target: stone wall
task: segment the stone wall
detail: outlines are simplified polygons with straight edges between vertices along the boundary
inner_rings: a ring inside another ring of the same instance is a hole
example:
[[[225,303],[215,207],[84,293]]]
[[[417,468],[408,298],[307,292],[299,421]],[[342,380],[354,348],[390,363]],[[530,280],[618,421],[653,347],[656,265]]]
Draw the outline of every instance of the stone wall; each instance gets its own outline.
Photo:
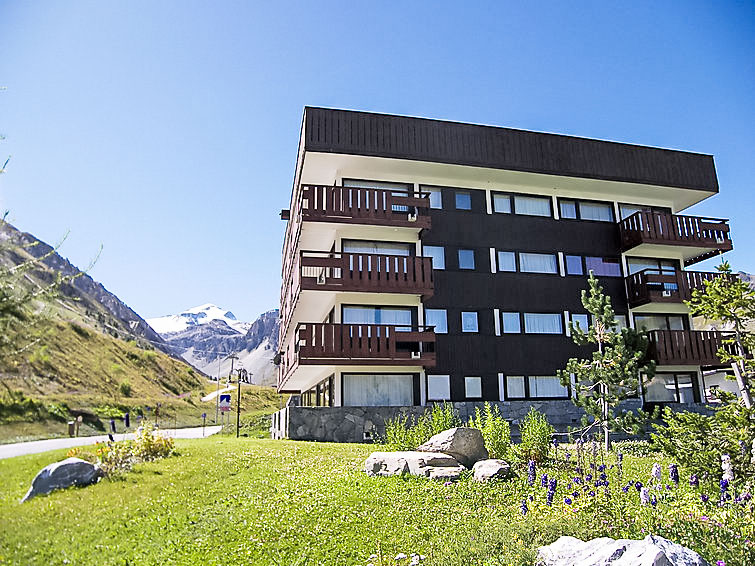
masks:
[[[430,407],[415,406],[393,407],[311,407],[289,406],[273,415],[271,433],[273,438],[286,438],[294,440],[306,440],[336,442],[371,442],[374,437],[385,434],[385,421],[400,416],[417,418]],[[560,432],[564,432],[570,427],[578,426],[584,413],[569,400],[552,400],[550,401],[510,401],[494,403],[499,407],[501,414],[512,423],[512,436],[518,439],[520,422],[532,407],[543,413],[551,424]],[[458,402],[452,404],[462,421],[466,421],[482,403]]]

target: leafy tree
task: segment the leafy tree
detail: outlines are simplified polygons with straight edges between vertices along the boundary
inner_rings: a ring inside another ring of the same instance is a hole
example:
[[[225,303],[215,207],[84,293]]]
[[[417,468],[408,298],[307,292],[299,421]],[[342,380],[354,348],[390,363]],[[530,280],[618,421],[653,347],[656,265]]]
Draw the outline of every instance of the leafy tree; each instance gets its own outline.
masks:
[[[630,410],[623,410],[618,407],[626,399],[638,396],[643,385],[641,375],[647,380],[655,374],[655,363],[646,359],[648,340],[646,332],[627,328],[619,329],[609,297],[605,293],[591,270],[589,280],[589,289],[581,291],[581,300],[584,307],[592,316],[593,322],[587,330],[583,329],[577,324],[569,323],[572,338],[575,343],[581,346],[592,344],[596,346],[591,359],[581,359],[573,358],[568,361],[565,369],[557,372],[563,386],[571,385],[573,390],[573,402],[587,413],[583,423],[582,436],[597,426],[602,430],[606,451],[610,446],[610,431],[623,431],[638,435],[649,418],[641,409],[636,414]]]
[[[705,281],[703,290],[693,289],[691,300],[687,302],[692,315],[701,316],[711,321],[719,322],[733,331],[733,337],[724,341],[724,346],[718,350],[718,355],[722,362],[731,364],[743,403],[748,409],[753,407],[751,388],[755,374],[755,360],[747,356],[749,352],[755,351],[755,332],[748,330],[755,321],[755,292],[748,283],[733,275],[729,263],[725,261],[716,267],[720,275],[711,280]]]

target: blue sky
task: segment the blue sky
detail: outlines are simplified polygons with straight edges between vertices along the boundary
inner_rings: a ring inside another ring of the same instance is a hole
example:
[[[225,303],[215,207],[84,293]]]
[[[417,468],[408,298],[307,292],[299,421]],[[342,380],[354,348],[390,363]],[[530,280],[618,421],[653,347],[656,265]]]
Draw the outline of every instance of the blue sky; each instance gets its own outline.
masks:
[[[727,255],[735,268],[755,272],[755,204],[755,3],[631,2],[622,7],[609,2],[504,3],[420,2],[0,2],[0,85],[8,89],[0,93],[0,157],[12,156],[7,173],[0,177],[0,203],[18,227],[52,243],[71,230],[60,253],[85,267],[102,243],[104,252],[90,274],[145,317],[167,314],[210,301],[233,311],[244,320],[278,305],[282,223],[276,215],[288,204],[303,106],[320,105],[507,126],[696,151],[714,154],[722,193],[692,212],[730,218],[736,251]]]

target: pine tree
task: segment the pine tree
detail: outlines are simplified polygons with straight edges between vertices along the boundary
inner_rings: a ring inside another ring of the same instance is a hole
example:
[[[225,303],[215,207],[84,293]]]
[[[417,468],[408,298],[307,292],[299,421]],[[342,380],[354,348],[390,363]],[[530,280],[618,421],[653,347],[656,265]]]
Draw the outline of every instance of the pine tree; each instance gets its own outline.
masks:
[[[704,281],[704,290],[694,289],[691,300],[687,302],[692,315],[701,316],[708,320],[721,323],[733,331],[733,337],[723,341],[725,346],[719,349],[718,355],[722,362],[731,364],[743,403],[748,409],[753,407],[751,388],[755,374],[755,362],[747,353],[755,351],[755,333],[747,329],[755,322],[755,292],[748,283],[733,275],[729,263],[725,261],[716,268],[720,275],[714,279]]]
[[[623,431],[638,435],[649,416],[641,410],[637,412],[620,408],[621,401],[638,396],[643,386],[643,381],[651,378],[655,372],[655,363],[646,359],[648,340],[646,332],[627,328],[619,328],[610,300],[591,271],[589,277],[589,289],[581,291],[581,301],[584,307],[592,316],[592,323],[588,329],[583,329],[577,324],[569,323],[572,339],[578,346],[593,344],[597,347],[590,360],[573,358],[568,361],[565,369],[558,372],[562,385],[572,387],[572,401],[586,412],[582,431],[583,435],[598,426],[602,431],[606,451],[610,446],[610,431]]]

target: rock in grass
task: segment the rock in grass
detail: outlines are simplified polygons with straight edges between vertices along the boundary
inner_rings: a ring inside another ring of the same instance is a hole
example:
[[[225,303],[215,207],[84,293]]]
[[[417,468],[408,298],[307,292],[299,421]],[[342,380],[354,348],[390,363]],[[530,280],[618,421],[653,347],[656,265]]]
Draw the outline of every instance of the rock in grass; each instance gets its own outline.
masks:
[[[497,459],[487,459],[476,462],[473,467],[473,476],[476,481],[483,482],[495,479],[507,479],[517,477],[509,464],[503,460]]]
[[[644,540],[598,538],[585,542],[573,537],[563,536],[550,545],[539,548],[537,564],[544,566],[710,566],[703,558],[692,550],[661,537],[649,534]]]
[[[446,454],[440,453],[409,451],[402,451],[398,452],[375,452],[370,455],[365,462],[365,472],[371,476],[391,476],[409,474],[447,481],[455,481],[466,468],[462,466],[452,457]]]
[[[102,475],[102,471],[98,466],[79,458],[72,457],[49,465],[42,469],[35,477],[29,490],[20,502],[24,502],[35,496],[48,493],[54,490],[75,486],[84,486],[97,482]]]
[[[416,449],[421,452],[438,452],[450,455],[463,465],[470,468],[478,461],[488,459],[488,453],[481,433],[478,429],[465,427],[458,427],[444,431],[433,436],[426,442]]]

